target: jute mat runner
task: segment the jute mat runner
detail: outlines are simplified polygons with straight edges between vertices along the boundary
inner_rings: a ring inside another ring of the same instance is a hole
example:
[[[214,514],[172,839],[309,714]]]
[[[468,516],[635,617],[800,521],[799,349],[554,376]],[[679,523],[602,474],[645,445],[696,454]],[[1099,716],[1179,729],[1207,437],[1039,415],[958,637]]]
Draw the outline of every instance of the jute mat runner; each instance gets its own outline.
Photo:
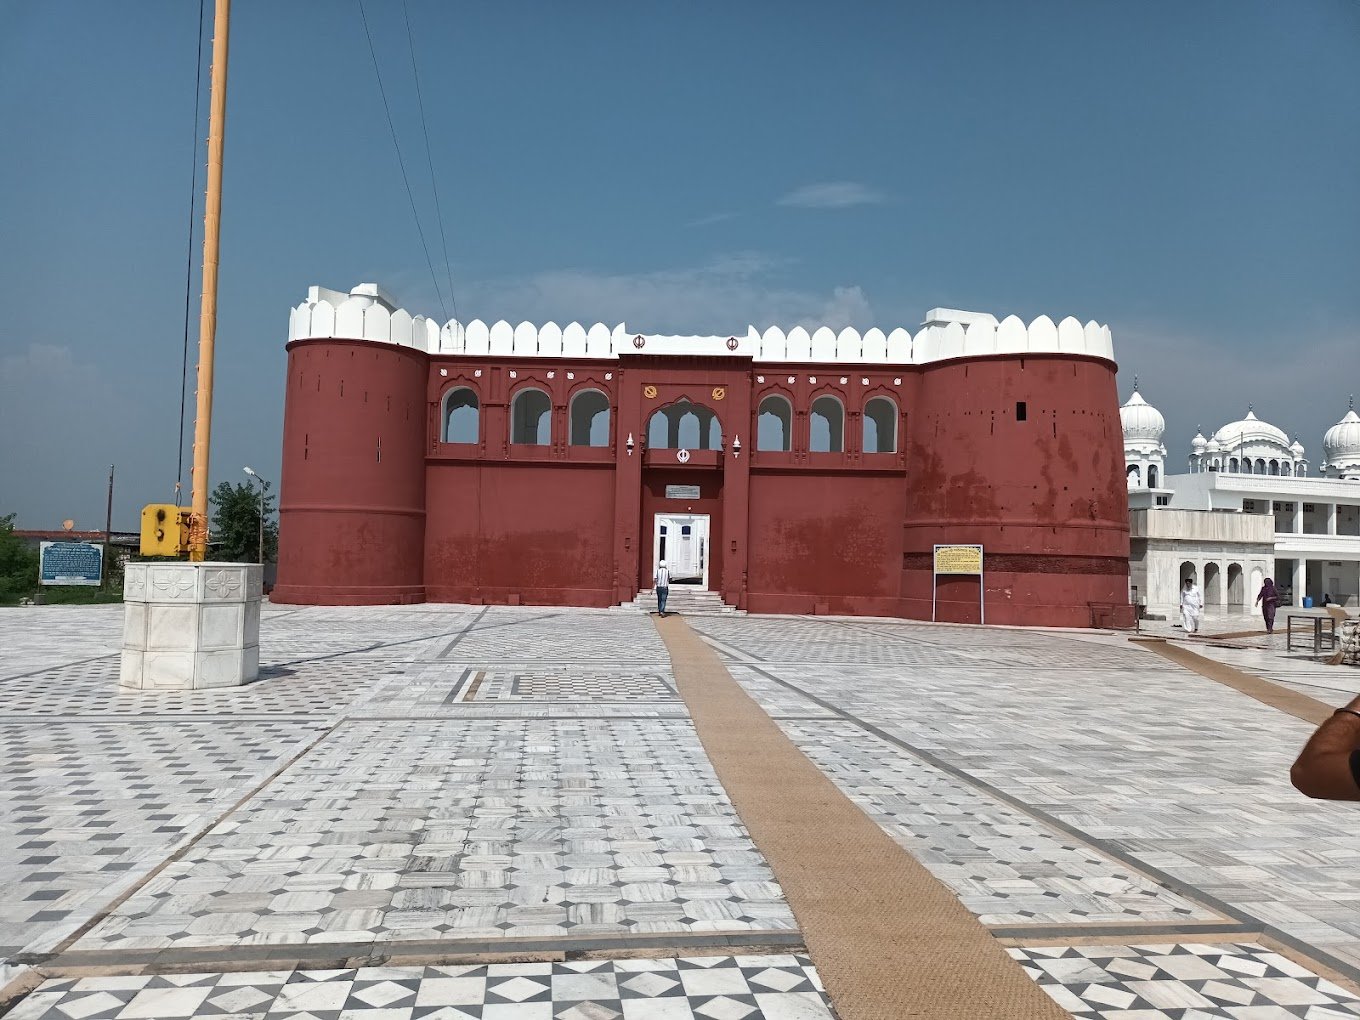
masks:
[[[736,683],[713,651],[679,617],[653,618],[669,651],[678,686],[716,773],[753,839],[770,864],[800,925],[807,947],[842,1020],[898,1020],[915,1017],[949,1020],[1018,1020],[1070,1017],[1018,965],[956,897],[851,801],[784,735],[775,722]]]
[[[1307,695],[1201,655],[1185,647],[1157,638],[1149,639],[1132,639],[1137,643],[1207,678],[1234,689],[1258,701],[1310,723],[1319,724],[1334,713],[1332,707]]]

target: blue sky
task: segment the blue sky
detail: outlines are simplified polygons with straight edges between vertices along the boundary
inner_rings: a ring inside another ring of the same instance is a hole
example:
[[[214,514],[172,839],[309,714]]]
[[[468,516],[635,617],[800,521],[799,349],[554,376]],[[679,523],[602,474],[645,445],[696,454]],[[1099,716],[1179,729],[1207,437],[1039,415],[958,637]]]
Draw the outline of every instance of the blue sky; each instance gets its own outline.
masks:
[[[916,325],[933,305],[1110,322],[1125,396],[1136,371],[1146,397],[1166,413],[1171,462],[1183,465],[1190,435],[1241,416],[1246,406],[1300,437],[1317,464],[1322,430],[1342,415],[1360,372],[1360,2],[900,3],[477,4],[408,0],[460,318],[621,322],[644,332],[728,332],[750,324]],[[173,498],[191,164],[197,4],[136,0],[124,4],[0,1],[0,513],[18,511],[22,526],[101,526],[108,464],[119,465],[115,525],[131,527],[142,503]],[[342,289],[376,279],[415,312],[439,309],[394,155],[356,3],[236,1],[232,24],[213,476],[239,482],[243,463],[277,479],[288,310],[313,282]],[[445,274],[400,2],[364,0],[409,173],[441,280]],[[196,339],[198,234],[191,316]]]

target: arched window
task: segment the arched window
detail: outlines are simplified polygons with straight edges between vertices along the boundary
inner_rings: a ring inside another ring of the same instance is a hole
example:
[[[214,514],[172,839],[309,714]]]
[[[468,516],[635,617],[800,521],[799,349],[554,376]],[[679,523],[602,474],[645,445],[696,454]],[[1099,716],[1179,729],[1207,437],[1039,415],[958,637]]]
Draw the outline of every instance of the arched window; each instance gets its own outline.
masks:
[[[791,436],[792,410],[790,402],[781,395],[769,395],[760,402],[757,423],[757,450],[764,451],[786,452],[791,449]]]
[[[468,388],[457,388],[450,391],[445,397],[443,409],[443,442],[474,444],[479,442],[479,402],[476,393]]]
[[[549,445],[551,441],[551,400],[544,391],[527,387],[516,394],[511,404],[511,444]]]
[[[677,432],[677,445],[681,448],[695,449],[699,448],[701,430],[699,416],[692,411],[687,411],[679,417]]]
[[[1264,459],[1258,458],[1255,463],[1255,474],[1261,475],[1265,475],[1267,471],[1266,463]]]
[[[1147,483],[1149,488],[1156,488],[1158,483],[1158,474],[1156,465],[1149,465],[1147,471]]]
[[[720,422],[711,408],[683,400],[655,411],[648,420],[647,433],[648,447],[654,449],[680,449],[715,450],[721,447],[722,439]]]
[[[1269,463],[1269,474],[1277,477],[1280,473],[1280,464],[1278,460],[1272,459]]]
[[[1228,464],[1228,471],[1231,473],[1236,473],[1239,469],[1239,464],[1237,458],[1230,458]]]
[[[863,416],[863,453],[896,453],[898,410],[894,403],[886,397],[875,397],[866,403]]]
[[[570,446],[604,447],[609,445],[610,409],[608,397],[600,391],[588,388],[574,395],[570,404]]]
[[[668,421],[663,411],[656,411],[649,419],[647,435],[647,447],[655,449],[661,449],[668,448]]]
[[[839,400],[831,396],[822,396],[813,401],[811,409],[809,451],[814,452],[843,452],[844,410]]]
[[[1138,488],[1141,486],[1140,473],[1140,467],[1136,464],[1132,464],[1127,467],[1126,472],[1126,481],[1129,488]]]
[[[1291,463],[1286,461],[1281,463],[1281,474],[1284,476],[1292,476],[1292,467]]]

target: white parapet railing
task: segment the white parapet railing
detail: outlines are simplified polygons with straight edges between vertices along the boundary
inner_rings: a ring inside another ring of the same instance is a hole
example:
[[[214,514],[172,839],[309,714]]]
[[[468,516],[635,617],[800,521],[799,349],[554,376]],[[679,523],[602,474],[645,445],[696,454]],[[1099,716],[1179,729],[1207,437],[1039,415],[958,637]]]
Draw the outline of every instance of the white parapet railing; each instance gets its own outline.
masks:
[[[323,338],[364,340],[414,348],[428,354],[497,357],[612,359],[633,354],[738,356],[775,363],[918,364],[995,355],[1068,354],[1114,360],[1110,327],[1069,317],[1056,323],[1043,314],[1027,325],[1014,314],[999,321],[990,314],[933,308],[915,335],[903,328],[866,330],[795,327],[787,331],[774,327],[727,336],[680,336],[632,333],[623,325],[569,325],[471,321],[443,323],[402,309],[376,284],[362,284],[347,293],[311,286],[307,299],[290,311],[289,341]]]

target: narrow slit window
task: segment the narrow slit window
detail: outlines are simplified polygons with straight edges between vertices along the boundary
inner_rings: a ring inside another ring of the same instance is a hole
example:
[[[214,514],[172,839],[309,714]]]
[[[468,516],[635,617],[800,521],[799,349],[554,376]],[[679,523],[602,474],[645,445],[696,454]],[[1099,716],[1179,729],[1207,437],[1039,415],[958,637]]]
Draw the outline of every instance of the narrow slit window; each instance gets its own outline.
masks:
[[[1018,401],[1015,406],[1015,416],[1017,421],[1023,421],[1027,420],[1027,403],[1024,401]]]

